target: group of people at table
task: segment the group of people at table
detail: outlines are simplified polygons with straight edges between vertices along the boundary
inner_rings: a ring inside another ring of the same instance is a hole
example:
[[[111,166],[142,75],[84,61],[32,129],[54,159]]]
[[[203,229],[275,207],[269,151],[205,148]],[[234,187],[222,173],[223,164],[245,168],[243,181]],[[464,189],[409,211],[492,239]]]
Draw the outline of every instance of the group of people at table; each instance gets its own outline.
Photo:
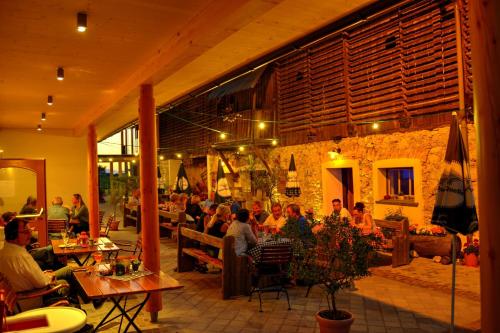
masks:
[[[0,272],[9,282],[15,292],[22,292],[59,284],[67,284],[71,287],[59,289],[52,297],[56,299],[64,297],[74,304],[79,304],[78,296],[85,301],[90,301],[80,292],[73,275],[73,268],[67,266],[65,260],[60,260],[55,256],[51,245],[44,247],[36,247],[36,238],[32,237],[32,230],[29,225],[30,219],[25,217],[37,213],[36,204],[36,198],[28,197],[26,204],[20,209],[19,214],[12,212],[6,212],[2,214],[0,222],[4,232],[4,239],[0,247]],[[72,198],[72,208],[64,207],[61,197],[54,198],[51,205],[47,210],[48,219],[66,219],[68,230],[75,234],[89,230],[88,222],[89,216],[88,210],[80,194],[74,194]],[[39,306],[41,300],[36,300],[35,304],[31,301],[20,305],[23,310]],[[96,300],[94,304],[97,308],[102,304],[103,300]]]
[[[311,229],[304,226],[312,226],[312,233],[316,232],[322,227],[321,223],[317,223],[314,218],[312,209],[307,210],[305,216],[301,213],[300,207],[296,204],[288,204],[285,209],[286,217],[281,203],[273,203],[270,208],[270,213],[266,211],[261,201],[254,201],[250,210],[242,209],[236,200],[230,203],[216,204],[209,199],[202,203],[198,194],[189,197],[185,194],[172,193],[170,197],[170,201],[160,207],[173,212],[184,212],[191,217],[194,222],[197,231],[221,238],[227,235],[235,237],[235,251],[237,255],[243,254],[257,244],[259,232],[264,231],[279,235],[288,223],[298,223],[300,229],[306,232]],[[333,209],[331,215],[343,219],[347,219],[352,225],[357,227],[367,234],[375,231],[375,225],[370,213],[366,211],[364,204],[360,202],[356,203],[351,213],[343,207],[340,199],[333,199],[332,203]]]

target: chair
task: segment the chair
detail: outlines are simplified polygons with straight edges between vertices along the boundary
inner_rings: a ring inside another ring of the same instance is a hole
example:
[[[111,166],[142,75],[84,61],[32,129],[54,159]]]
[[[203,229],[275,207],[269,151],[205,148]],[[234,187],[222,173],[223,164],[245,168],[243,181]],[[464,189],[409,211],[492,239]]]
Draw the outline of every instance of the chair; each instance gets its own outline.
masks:
[[[61,230],[63,230],[67,229],[67,220],[65,219],[48,219],[47,222],[47,228],[51,239],[56,238],[61,238],[60,234]]]
[[[131,259],[129,258],[141,260],[142,250],[142,241],[140,235],[139,236],[135,244],[130,242],[124,241],[117,241],[113,242],[121,249],[117,252],[115,259],[126,259],[124,258]],[[128,255],[120,255],[122,251],[127,253],[131,253]]]
[[[101,227],[105,213],[104,211],[99,210],[99,224]]]
[[[249,301],[250,302],[254,292],[258,292],[259,298],[259,311],[262,312],[262,299],[261,294],[265,292],[277,292],[277,299],[279,299],[280,293],[284,292],[287,298],[288,306],[288,310],[291,310],[289,296],[284,284],[288,276],[288,266],[292,259],[292,247],[288,244],[273,245],[263,246],[259,262],[255,264],[255,267],[252,273],[252,288],[250,292]],[[264,280],[265,285],[270,283],[272,284],[266,286],[262,286]]]
[[[19,301],[39,298],[53,293],[63,288],[67,288],[71,287],[67,284],[50,285],[46,287],[32,290],[28,291],[19,292],[15,292],[10,283],[4,275],[0,273],[0,290],[3,290],[4,296],[4,300],[5,312],[10,315],[22,311],[20,306]],[[71,303],[64,299],[49,305],[50,306],[68,305]]]
[[[106,224],[100,224],[100,237],[108,237],[111,225],[115,218],[114,219],[114,215],[110,215],[112,216],[109,216],[107,221]]]

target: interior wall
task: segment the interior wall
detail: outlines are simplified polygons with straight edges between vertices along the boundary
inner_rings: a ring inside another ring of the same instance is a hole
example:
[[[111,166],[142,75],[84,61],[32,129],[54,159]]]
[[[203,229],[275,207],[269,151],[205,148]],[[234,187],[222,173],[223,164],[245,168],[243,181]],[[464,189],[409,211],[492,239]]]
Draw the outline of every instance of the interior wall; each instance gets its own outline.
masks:
[[[0,129],[0,148],[3,152],[0,157],[7,159],[46,159],[47,206],[50,206],[50,203],[55,196],[62,196],[65,205],[71,206],[71,198],[74,193],[81,193],[85,202],[88,198],[87,173],[87,155],[86,137],[72,137],[53,135],[43,132],[16,130],[8,130]]]

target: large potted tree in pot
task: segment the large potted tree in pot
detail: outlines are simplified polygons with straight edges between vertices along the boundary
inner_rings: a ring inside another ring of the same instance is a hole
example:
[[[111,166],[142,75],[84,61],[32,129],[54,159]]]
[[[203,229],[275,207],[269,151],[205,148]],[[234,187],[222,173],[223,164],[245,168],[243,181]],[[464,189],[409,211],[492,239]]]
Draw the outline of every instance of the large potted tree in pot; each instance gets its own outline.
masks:
[[[299,279],[308,281],[310,285],[316,284],[323,288],[327,295],[328,309],[320,311],[316,314],[316,320],[318,321],[321,333],[339,332],[348,332],[354,320],[352,314],[345,310],[338,309],[336,305],[336,296],[341,289],[352,287],[355,280],[369,275],[369,260],[374,257],[374,246],[377,241],[376,235],[363,235],[361,230],[351,224],[346,220],[341,220],[329,216],[324,218],[323,224],[315,229],[314,242],[309,242],[299,258],[292,263],[292,272]],[[287,235],[296,239],[293,235]]]

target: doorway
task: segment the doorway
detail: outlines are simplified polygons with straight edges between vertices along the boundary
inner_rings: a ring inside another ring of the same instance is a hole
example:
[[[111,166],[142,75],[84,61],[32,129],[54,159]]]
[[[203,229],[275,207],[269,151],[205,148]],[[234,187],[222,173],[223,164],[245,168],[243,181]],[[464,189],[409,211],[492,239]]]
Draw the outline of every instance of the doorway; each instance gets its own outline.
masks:
[[[332,200],[336,198],[341,199],[343,207],[350,211],[353,209],[355,202],[359,200],[360,195],[359,190],[359,186],[354,185],[359,183],[359,174],[357,161],[353,160],[341,160],[339,161],[331,161],[323,164],[322,174],[323,202],[323,214],[327,215],[331,214],[332,208]]]

